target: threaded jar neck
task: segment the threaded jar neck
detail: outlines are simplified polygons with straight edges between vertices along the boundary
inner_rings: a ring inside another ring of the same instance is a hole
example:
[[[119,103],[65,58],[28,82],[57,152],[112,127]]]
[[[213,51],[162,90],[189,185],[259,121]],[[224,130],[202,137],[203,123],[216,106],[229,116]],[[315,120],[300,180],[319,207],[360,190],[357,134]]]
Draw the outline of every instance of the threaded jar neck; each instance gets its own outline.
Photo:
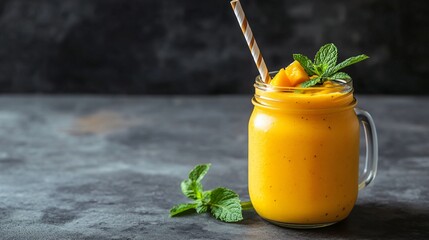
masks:
[[[332,84],[326,84],[322,86],[318,86],[306,88],[296,87],[284,87],[274,86],[263,82],[259,75],[254,82],[255,92],[252,102],[255,106],[272,109],[286,111],[324,111],[322,110],[337,111],[353,107],[356,105],[356,101],[353,95],[353,84],[351,79],[347,80],[339,79],[330,80]],[[277,72],[270,72],[272,78]]]

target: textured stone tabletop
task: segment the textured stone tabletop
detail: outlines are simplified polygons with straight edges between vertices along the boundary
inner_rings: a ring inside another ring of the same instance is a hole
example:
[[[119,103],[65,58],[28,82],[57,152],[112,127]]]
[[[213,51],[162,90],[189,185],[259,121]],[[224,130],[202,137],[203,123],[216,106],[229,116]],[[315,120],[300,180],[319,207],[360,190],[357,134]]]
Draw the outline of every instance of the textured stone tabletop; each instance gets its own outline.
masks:
[[[248,96],[192,97],[115,97],[61,96],[51,97],[1,96],[0,101],[0,239],[249,239],[429,239],[429,97],[376,97],[358,96],[359,106],[371,112],[378,127],[380,150],[379,171],[374,183],[359,193],[357,204],[348,219],[330,227],[313,230],[294,230],[277,227],[264,221],[251,211],[244,214],[245,220],[236,224],[228,224],[217,221],[208,215],[193,215],[176,218],[168,218],[168,209],[174,204],[186,201],[179,190],[179,184],[195,164],[211,162],[212,166],[204,181],[206,187],[226,186],[238,192],[243,199],[248,199],[247,188],[247,122],[252,107]]]

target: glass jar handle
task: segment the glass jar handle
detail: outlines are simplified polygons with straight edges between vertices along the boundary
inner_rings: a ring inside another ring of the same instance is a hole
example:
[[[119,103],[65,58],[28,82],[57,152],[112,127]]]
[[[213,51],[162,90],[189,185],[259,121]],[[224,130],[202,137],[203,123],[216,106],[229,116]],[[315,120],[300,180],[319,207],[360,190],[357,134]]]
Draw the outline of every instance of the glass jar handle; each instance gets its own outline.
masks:
[[[363,171],[360,177],[358,188],[360,190],[364,188],[370,184],[374,179],[376,175],[377,171],[378,159],[378,143],[376,129],[374,122],[370,114],[362,109],[356,108],[355,111],[359,120],[363,127],[365,135],[366,147],[366,155],[365,166]]]

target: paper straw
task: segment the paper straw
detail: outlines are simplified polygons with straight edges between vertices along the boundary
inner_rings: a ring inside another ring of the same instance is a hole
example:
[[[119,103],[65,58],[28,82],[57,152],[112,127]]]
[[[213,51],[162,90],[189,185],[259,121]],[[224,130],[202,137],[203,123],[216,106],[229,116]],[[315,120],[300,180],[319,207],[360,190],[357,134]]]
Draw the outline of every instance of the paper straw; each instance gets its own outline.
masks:
[[[262,79],[265,83],[269,83],[270,79],[269,73],[266,65],[258,46],[252,32],[240,3],[239,0],[232,0],[230,3],[243,33],[250,50],[259,72]]]

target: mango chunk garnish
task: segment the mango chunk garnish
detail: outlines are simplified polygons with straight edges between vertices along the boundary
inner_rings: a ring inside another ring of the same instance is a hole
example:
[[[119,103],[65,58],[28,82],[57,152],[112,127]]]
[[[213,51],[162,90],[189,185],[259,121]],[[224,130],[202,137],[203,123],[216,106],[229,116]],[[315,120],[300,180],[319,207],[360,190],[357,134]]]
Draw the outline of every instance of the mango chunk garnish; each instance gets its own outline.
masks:
[[[290,64],[285,70],[287,76],[291,84],[291,86],[295,86],[310,79],[308,75],[298,61],[295,60],[295,61]]]
[[[270,82],[270,84],[274,86],[285,87],[291,87],[292,85],[286,73],[285,69],[281,68],[283,69],[280,69],[273,79]]]

